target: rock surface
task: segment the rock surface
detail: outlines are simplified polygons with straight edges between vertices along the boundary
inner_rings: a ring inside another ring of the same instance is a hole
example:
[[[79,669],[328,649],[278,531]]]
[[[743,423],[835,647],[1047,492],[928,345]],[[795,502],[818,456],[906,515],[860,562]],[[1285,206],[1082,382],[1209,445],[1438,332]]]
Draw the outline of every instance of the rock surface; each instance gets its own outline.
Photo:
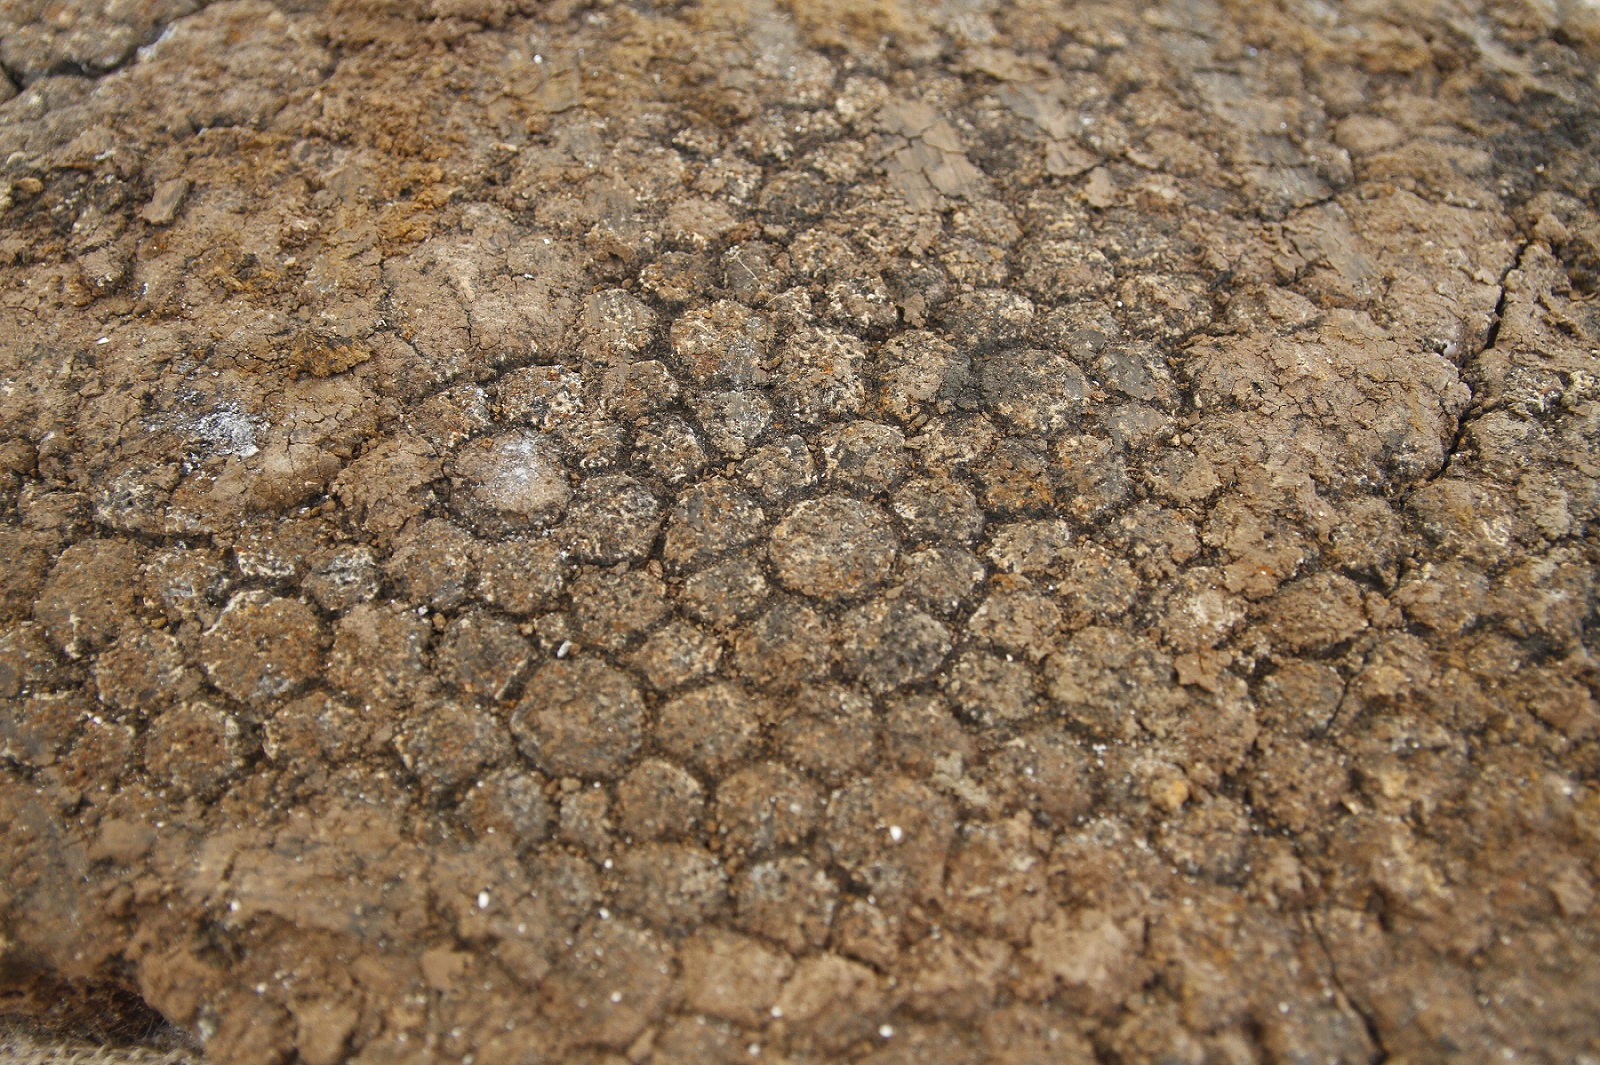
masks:
[[[8,1],[0,18],[0,1012],[125,1043],[170,1023],[219,1065],[572,1062],[1578,1062],[1600,1058],[1600,722],[1596,598],[1600,501],[1600,17],[1589,0],[1418,3],[656,2],[481,0],[195,0],[107,5]]]

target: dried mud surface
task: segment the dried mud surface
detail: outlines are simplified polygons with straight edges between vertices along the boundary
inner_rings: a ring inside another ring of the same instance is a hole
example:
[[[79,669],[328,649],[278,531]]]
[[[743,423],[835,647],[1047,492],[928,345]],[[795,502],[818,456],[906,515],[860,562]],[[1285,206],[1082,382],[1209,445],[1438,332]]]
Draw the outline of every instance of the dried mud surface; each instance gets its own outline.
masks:
[[[1587,1062],[1600,1055],[1600,758],[1595,595],[1600,485],[1600,12],[1583,0],[1383,3],[530,3],[509,0],[5,1],[0,17],[0,837],[0,1012],[142,1041],[170,1021],[219,1065],[465,1063]]]

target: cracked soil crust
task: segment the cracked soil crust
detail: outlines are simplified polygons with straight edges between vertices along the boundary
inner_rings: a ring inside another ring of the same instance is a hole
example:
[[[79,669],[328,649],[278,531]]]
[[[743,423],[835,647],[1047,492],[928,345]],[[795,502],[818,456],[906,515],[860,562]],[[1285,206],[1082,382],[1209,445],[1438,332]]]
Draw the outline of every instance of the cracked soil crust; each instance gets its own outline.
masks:
[[[32,1026],[244,1065],[915,1063],[1592,1062],[1600,1052],[1600,723],[1596,599],[1600,497],[1600,11],[1591,0],[1004,2],[373,0],[3,0],[0,31],[0,1011]]]

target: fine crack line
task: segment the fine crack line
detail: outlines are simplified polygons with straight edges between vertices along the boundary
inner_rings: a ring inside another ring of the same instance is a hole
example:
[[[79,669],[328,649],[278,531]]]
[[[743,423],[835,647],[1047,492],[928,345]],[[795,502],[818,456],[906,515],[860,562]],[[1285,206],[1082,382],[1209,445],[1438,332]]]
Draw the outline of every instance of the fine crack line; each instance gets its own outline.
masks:
[[[1372,1065],[1382,1065],[1390,1060],[1390,1054],[1386,1047],[1375,1018],[1350,995],[1340,974],[1338,965],[1315,914],[1307,914],[1305,920],[1327,962],[1330,977],[1339,995],[1353,1012],[1360,1018],[1377,1053]]]
[[[1520,268],[1530,243],[1524,239],[1519,245],[1511,261],[1502,272],[1498,282],[1499,292],[1483,345],[1461,361],[1460,368],[1461,379],[1473,393],[1473,398],[1458,418],[1452,438],[1438,470],[1425,479],[1424,484],[1432,484],[1446,475],[1463,445],[1468,426],[1486,412],[1467,375],[1486,352],[1496,349],[1507,303],[1507,281],[1511,272]]]

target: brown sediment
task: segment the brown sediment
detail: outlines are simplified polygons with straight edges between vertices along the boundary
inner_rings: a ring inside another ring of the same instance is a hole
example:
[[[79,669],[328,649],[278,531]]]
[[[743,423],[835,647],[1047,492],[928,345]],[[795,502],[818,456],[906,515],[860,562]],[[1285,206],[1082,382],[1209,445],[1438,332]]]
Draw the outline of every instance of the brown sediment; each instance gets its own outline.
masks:
[[[1600,1053],[1600,770],[1594,524],[1600,512],[1598,24],[1587,4],[1227,4],[683,4],[229,1],[0,11],[0,792],[0,1011],[40,1030],[191,1052],[225,1065],[570,1062],[1578,1061]]]

